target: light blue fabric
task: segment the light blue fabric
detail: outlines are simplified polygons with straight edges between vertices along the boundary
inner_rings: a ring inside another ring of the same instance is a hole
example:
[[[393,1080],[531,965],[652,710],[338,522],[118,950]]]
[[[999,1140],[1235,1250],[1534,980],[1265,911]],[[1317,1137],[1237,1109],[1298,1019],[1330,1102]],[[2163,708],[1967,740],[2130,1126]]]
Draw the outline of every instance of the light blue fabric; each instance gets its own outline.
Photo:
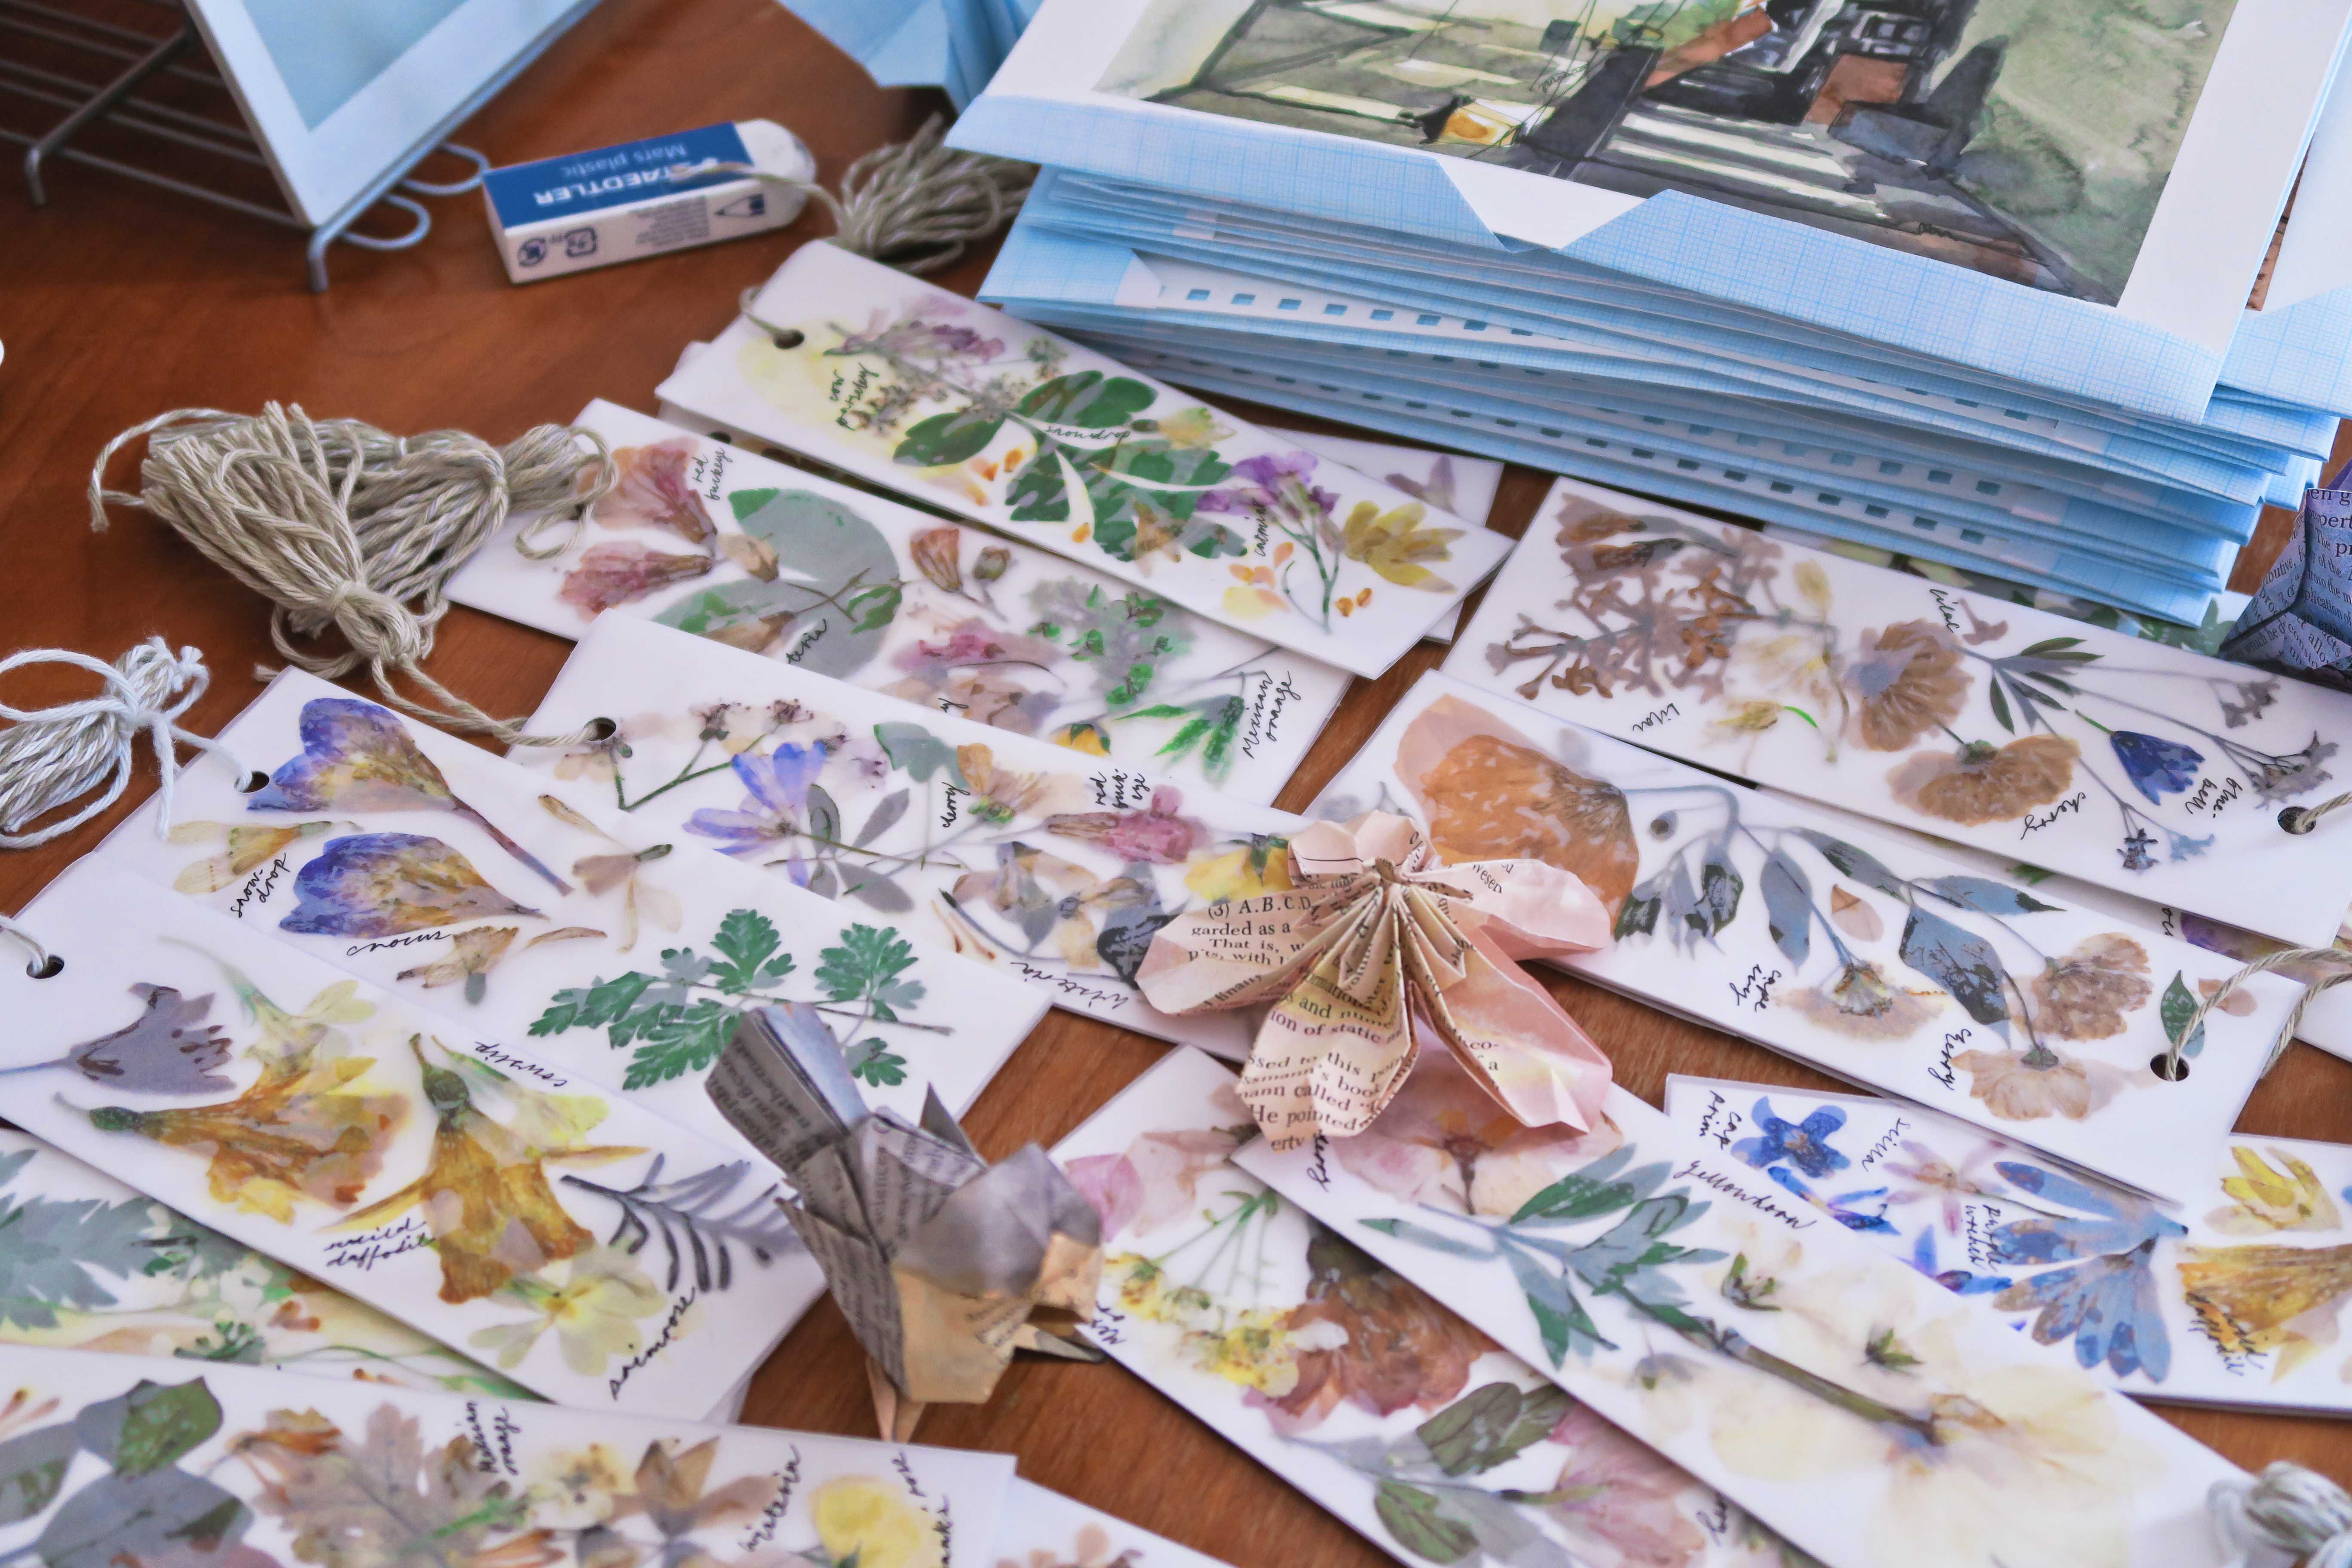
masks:
[[[960,110],[982,92],[1044,0],[782,0],[784,5],[867,69],[877,84],[886,87],[932,86],[943,88]]]

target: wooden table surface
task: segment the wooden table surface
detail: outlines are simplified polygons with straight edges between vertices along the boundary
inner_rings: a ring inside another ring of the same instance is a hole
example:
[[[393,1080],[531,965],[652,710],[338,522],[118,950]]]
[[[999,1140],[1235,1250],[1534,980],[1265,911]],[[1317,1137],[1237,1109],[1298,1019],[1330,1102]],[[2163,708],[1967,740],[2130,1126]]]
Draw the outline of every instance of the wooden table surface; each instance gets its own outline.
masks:
[[[11,168],[0,181],[0,648],[62,646],[110,659],[149,633],[203,648],[216,678],[189,722],[209,733],[257,695],[253,668],[269,658],[264,604],[143,514],[121,514],[103,535],[89,530],[82,491],[94,454],[117,431],[181,405],[251,411],[274,399],[407,433],[453,426],[503,442],[530,424],[568,419],[596,395],[646,409],[683,345],[723,328],[741,288],[761,280],[824,223],[518,289],[505,281],[474,196],[434,202],[437,227],[422,247],[391,255],[337,249],[331,292],[302,290],[298,241],[287,232],[81,168],[57,169],[49,207],[30,209]],[[858,153],[908,134],[945,103],[933,93],[881,90],[772,0],[608,0],[460,134],[504,164],[719,121],[766,116],[791,126],[813,147],[828,183]],[[1013,1452],[1030,1479],[1237,1564],[1357,1564],[1385,1559],[1305,1499],[1121,1368],[1021,1362],[987,1407],[937,1406],[918,1435],[929,1443]],[[1054,1012],[982,1097],[967,1126],[991,1156],[1062,1136],[1159,1058],[1159,1044],[1106,1025]],[[1546,980],[1612,1056],[1620,1080],[1654,1101],[1669,1070],[1831,1089],[1832,1081],[1782,1058],[1554,973]],[[758,1424],[870,1436],[872,1416],[856,1345],[828,1301],[793,1331],[756,1380],[743,1418]],[[460,607],[446,617],[429,667],[440,679],[493,712],[528,713],[570,650],[562,640]],[[2164,1409],[2167,1417],[2248,1468],[2290,1457],[2352,1483],[2352,1426],[2319,1418]],[[2352,1140],[2352,1065],[2298,1045],[2252,1098],[2241,1128],[2282,1136]],[[1439,651],[1425,644],[1379,682],[1360,681],[1279,805],[1303,807]],[[57,843],[0,858],[0,910],[16,910],[153,786],[145,757],[127,804]],[[1502,489],[1495,522],[1517,536],[1544,494],[1547,476],[1514,468]],[[17,705],[58,701],[89,687],[44,671],[12,676],[0,696]],[[986,269],[976,256],[941,279],[968,293]]]

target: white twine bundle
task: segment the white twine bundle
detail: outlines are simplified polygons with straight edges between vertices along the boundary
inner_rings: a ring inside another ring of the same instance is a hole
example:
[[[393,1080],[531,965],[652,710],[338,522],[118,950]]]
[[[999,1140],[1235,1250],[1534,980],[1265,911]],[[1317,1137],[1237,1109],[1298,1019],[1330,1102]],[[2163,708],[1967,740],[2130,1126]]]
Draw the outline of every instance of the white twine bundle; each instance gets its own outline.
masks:
[[[2255,1478],[2215,1483],[2207,1500],[2224,1545],[2245,1563],[2263,1563],[2276,1555],[2304,1560],[2304,1568],[2352,1568],[2352,1496],[2326,1476],[2283,1459],[2270,1464]]]
[[[798,180],[738,162],[680,165],[670,172],[674,178],[717,173],[744,174],[803,192],[824,207],[835,222],[834,242],[846,249],[915,274],[939,270],[962,257],[969,244],[992,234],[1016,213],[1036,174],[1032,165],[943,147],[944,121],[936,115],[905,142],[886,146],[859,158],[844,173],[838,196],[814,181]]]
[[[456,429],[402,438],[354,419],[313,420],[299,408],[269,404],[257,416],[193,408],[166,414],[117,436],[100,454],[88,488],[93,530],[107,528],[106,502],[142,508],[178,531],[208,558],[272,601],[271,641],[290,665],[332,679],[365,666],[386,701],[409,714],[517,743],[569,746],[579,735],[533,736],[459,698],[421,669],[447,607],[446,581],[513,512],[590,505],[612,486],[614,468],[601,438],[561,426],[539,426],[502,448]],[[116,451],[143,436],[151,437],[137,494],[105,489],[105,472]],[[407,701],[390,682],[393,672],[413,679],[439,706],[436,710]],[[332,628],[342,635],[344,651],[315,652],[301,645]]]
[[[57,838],[97,816],[123,795],[133,770],[134,743],[142,735],[151,740],[160,773],[158,837],[169,834],[178,743],[217,753],[243,778],[249,773],[218,741],[181,729],[176,722],[203,694],[210,679],[199,651],[190,647],[174,653],[158,636],[124,652],[111,666],[70,649],[32,649],[0,659],[0,675],[36,663],[62,663],[97,674],[106,684],[100,695],[44,709],[22,710],[0,701],[0,717],[12,724],[0,733],[0,848],[28,848]],[[68,816],[32,828],[35,820],[95,790],[99,796]]]

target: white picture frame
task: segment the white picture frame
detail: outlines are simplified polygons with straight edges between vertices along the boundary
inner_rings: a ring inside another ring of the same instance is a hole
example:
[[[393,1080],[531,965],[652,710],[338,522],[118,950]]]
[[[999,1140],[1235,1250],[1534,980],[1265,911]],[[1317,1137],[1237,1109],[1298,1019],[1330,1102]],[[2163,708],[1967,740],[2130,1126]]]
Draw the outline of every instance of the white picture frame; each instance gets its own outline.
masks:
[[[349,4],[320,5],[314,0],[184,0],[297,217],[309,226],[324,227],[369,194],[387,172],[413,161],[445,133],[454,119],[487,96],[595,5],[598,0],[352,0]]]

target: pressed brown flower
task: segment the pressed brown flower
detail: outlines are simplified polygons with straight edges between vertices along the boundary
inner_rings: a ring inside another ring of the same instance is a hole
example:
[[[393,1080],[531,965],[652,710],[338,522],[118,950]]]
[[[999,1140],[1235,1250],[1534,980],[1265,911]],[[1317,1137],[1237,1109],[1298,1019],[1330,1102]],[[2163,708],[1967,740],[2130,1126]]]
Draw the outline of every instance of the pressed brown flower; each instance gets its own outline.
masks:
[[[1830,918],[1840,930],[1858,941],[1875,942],[1885,935],[1884,919],[1870,903],[1843,887],[1833,887],[1832,890]]]
[[[2125,1015],[2143,1006],[2152,993],[2147,949],[2128,937],[2110,932],[2088,937],[2063,957],[2052,959],[2031,984],[2037,1027],[2065,1039],[2104,1039],[2125,1031]]]
[[[716,531],[702,499],[692,484],[690,467],[694,453],[693,437],[682,436],[647,446],[617,447],[612,452],[615,475],[614,487],[598,503],[594,515],[599,523],[608,527],[644,526],[666,530],[692,543],[708,543]]]
[[[1970,1050],[1953,1057],[1953,1065],[1971,1075],[1971,1095],[1985,1102],[1990,1112],[2002,1120],[2025,1121],[2057,1114],[2078,1121],[2107,1103],[2123,1086],[2123,1075],[2112,1067],[2069,1058],[2039,1046],[2027,1053]]]
[[[2071,783],[2079,748],[2074,740],[2048,735],[2021,737],[1997,748],[1982,742],[1970,742],[1954,752],[1924,754],[1906,761],[1888,775],[1895,797],[1926,815],[1969,826],[2018,819],[2033,808],[2060,799]]]
[[[1857,1038],[1884,1040],[1907,1037],[1934,1016],[1937,1005],[1909,991],[1891,986],[1872,963],[1856,960],[1846,964],[1834,983],[1827,987],[1809,987],[1786,994],[1787,1003],[1815,1023]]]
[[[924,577],[941,590],[950,593],[960,593],[963,587],[960,563],[961,530],[950,525],[925,531],[914,536],[909,544],[910,554]]]
[[[1445,861],[1534,858],[1575,874],[1616,914],[1638,877],[1639,853],[1625,797],[1614,785],[1577,773],[1545,754],[1506,724],[1472,704],[1450,696],[1434,702],[1409,727],[1399,746],[1399,773],[1422,800],[1432,843]]]
[[[710,556],[656,552],[634,541],[598,543],[586,550],[559,587],[558,599],[577,608],[585,618],[592,618],[608,609],[640,599],[669,584],[709,574],[715,565]]]
[[[1282,1326],[1294,1335],[1316,1323],[1329,1323],[1345,1331],[1345,1342],[1334,1347],[1305,1350],[1297,1357],[1297,1383],[1274,1404],[1290,1431],[1316,1426],[1344,1401],[1382,1416],[1412,1405],[1432,1411],[1462,1393],[1473,1363],[1494,1346],[1486,1335],[1440,1305],[1409,1282],[1332,1232],[1318,1226],[1308,1244],[1309,1280],[1306,1300],[1288,1314]]]
[[[1927,731],[1949,726],[1960,715],[1970,683],[1961,666],[1959,645],[1939,626],[1921,619],[1893,624],[1882,631],[1864,631],[1858,657],[1847,668],[1845,679],[1857,697],[1853,723],[1859,741],[1865,748],[1884,752],[1905,751]]]

